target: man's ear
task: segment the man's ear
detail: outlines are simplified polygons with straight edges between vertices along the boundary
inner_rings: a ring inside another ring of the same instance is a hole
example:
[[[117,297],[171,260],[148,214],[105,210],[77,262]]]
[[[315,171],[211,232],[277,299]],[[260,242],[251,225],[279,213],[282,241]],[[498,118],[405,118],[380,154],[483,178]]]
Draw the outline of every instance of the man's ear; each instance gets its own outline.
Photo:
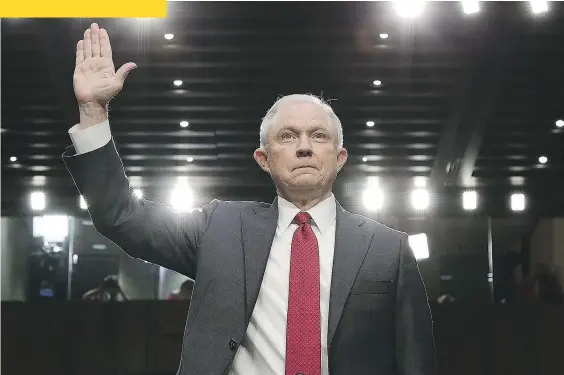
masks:
[[[345,164],[347,160],[348,156],[348,151],[344,148],[340,148],[339,152],[337,156],[337,173],[340,172],[340,171]]]
[[[265,148],[260,147],[262,148],[257,148],[254,153],[254,158],[257,163],[265,172],[270,173],[270,169],[268,165],[268,154]]]

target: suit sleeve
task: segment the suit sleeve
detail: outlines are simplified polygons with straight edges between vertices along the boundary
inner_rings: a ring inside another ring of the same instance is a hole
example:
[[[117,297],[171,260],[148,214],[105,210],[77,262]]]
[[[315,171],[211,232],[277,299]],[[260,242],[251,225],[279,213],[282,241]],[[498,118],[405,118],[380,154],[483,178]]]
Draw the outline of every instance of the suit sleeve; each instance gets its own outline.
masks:
[[[395,352],[397,371],[398,375],[436,375],[437,371],[432,317],[425,286],[419,271],[415,257],[408,243],[408,237],[405,233],[400,240],[399,251],[399,265],[397,282]]]
[[[63,159],[79,191],[87,203],[90,216],[97,231],[116,244],[129,255],[170,269],[195,279],[199,246],[202,238],[210,222],[212,214],[220,202],[216,200],[191,213],[177,213],[169,207],[163,204],[136,197],[125,174],[124,168],[112,139],[104,146],[77,156],[74,147],[69,147],[63,155]]]

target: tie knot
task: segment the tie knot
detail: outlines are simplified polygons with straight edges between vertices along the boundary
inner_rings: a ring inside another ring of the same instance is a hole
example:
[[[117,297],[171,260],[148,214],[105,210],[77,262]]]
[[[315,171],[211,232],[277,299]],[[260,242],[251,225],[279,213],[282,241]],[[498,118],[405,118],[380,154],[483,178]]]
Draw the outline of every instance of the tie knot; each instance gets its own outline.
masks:
[[[305,212],[300,212],[295,216],[295,220],[297,223],[300,226],[305,223],[309,223],[311,219],[311,217],[309,213]]]

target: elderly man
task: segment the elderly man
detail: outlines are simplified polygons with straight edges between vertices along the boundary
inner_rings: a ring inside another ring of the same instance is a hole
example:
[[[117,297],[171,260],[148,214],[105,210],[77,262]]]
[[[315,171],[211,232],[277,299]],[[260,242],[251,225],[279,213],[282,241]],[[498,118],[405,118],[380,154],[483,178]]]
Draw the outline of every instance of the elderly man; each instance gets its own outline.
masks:
[[[122,88],[127,75],[136,65],[129,62],[115,72],[108,33],[93,23],[77,46],[74,88],[80,111],[80,123],[68,130],[74,145],[62,155],[78,189],[88,202],[90,215],[97,230],[131,256],[177,271],[197,281],[185,329],[179,374],[232,375],[352,375],[373,374],[432,375],[436,370],[432,322],[426,291],[405,234],[344,210],[332,195],[332,184],[347,158],[340,121],[329,106],[314,96],[292,94],[277,101],[264,117],[260,130],[260,147],[254,153],[255,161],[273,178],[278,195],[272,204],[214,200],[197,211],[187,214],[177,214],[165,205],[134,197],[110,133],[107,104]]]

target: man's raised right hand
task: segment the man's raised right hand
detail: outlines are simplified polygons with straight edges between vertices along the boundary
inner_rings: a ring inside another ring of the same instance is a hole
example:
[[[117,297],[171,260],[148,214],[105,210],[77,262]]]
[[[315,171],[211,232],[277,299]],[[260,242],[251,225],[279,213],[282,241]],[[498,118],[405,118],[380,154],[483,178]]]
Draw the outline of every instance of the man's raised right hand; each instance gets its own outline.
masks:
[[[84,34],[84,39],[77,42],[76,57],[76,64],[73,77],[74,91],[78,102],[80,114],[80,123],[83,128],[105,121],[107,117],[107,105],[114,96],[121,91],[125,80],[130,71],[137,67],[134,63],[126,63],[116,71],[113,63],[111,46],[108,34],[105,29],[101,29],[95,22]]]

